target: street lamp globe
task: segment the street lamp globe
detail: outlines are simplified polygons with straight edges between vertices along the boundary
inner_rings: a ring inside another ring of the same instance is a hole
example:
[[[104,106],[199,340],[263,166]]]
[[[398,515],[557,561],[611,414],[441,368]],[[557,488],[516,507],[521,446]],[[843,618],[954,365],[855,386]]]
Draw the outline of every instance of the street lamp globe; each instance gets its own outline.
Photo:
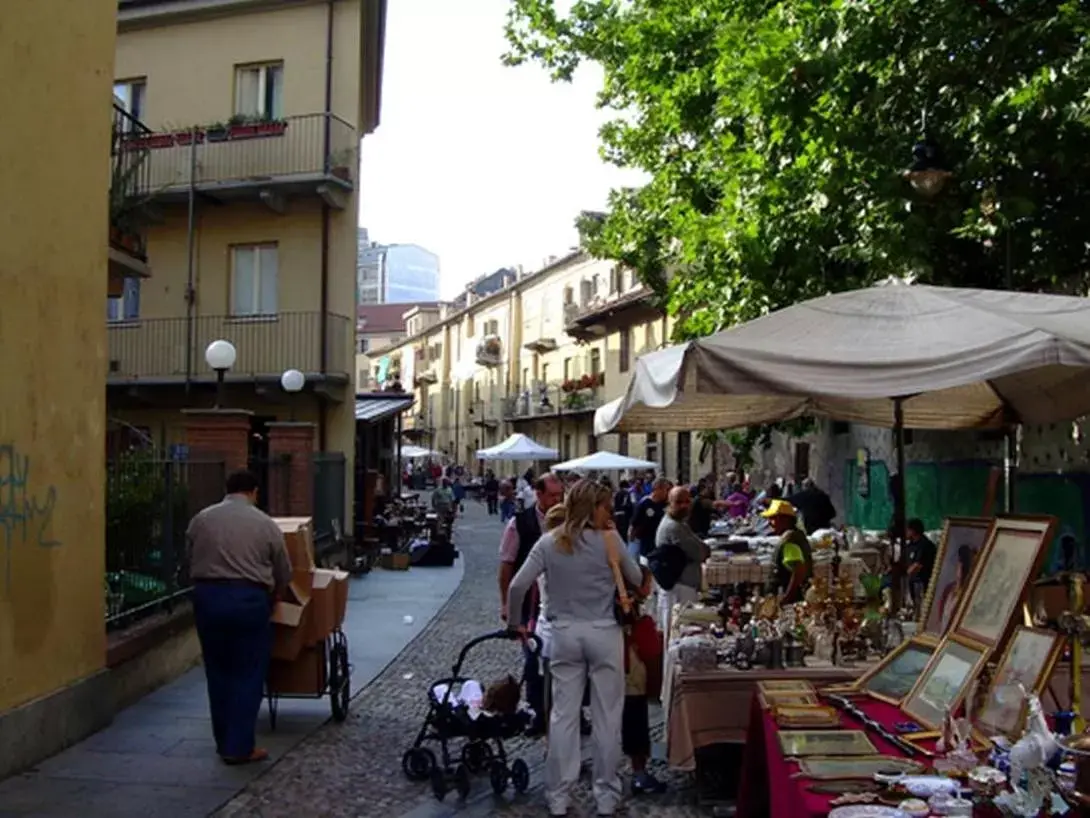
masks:
[[[950,171],[944,167],[940,151],[936,143],[929,140],[923,140],[914,145],[912,153],[913,161],[909,168],[904,171],[903,175],[915,191],[922,196],[929,199],[933,198],[941,192],[952,175]]]
[[[218,372],[224,372],[232,367],[235,363],[237,354],[234,345],[223,339],[214,341],[207,346],[205,353],[205,358],[210,368]]]
[[[290,369],[283,372],[281,378],[281,385],[284,391],[290,393],[296,393],[301,391],[305,384],[305,377],[303,373],[295,369]]]

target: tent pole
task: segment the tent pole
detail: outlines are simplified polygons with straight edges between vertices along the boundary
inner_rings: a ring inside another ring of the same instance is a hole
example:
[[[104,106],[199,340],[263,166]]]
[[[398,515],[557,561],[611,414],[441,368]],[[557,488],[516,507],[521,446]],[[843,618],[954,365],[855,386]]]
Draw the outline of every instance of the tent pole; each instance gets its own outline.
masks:
[[[904,549],[907,538],[906,480],[905,469],[903,398],[894,398],[894,435],[896,464],[898,476],[894,498],[894,528],[899,547],[899,555],[893,566],[893,614],[897,614],[903,606]]]
[[[1015,492],[1016,467],[1018,451],[1018,439],[1019,425],[1014,425],[1008,428],[1005,436],[1006,448],[1004,462],[1004,511],[1008,514],[1014,513],[1016,499]]]

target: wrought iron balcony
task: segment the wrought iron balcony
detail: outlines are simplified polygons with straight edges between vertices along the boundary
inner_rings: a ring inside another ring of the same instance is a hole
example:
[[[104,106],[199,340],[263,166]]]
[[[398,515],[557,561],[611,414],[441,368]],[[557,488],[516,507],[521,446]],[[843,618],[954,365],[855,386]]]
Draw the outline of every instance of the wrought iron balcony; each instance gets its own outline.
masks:
[[[626,293],[615,293],[605,297],[596,297],[583,304],[564,304],[565,332],[580,340],[588,340],[608,334],[617,330],[659,317],[662,313],[655,303],[653,293],[642,285]]]
[[[327,314],[323,329],[322,313],[300,312],[265,316],[203,316],[130,320],[108,323],[109,356],[108,384],[168,383],[215,379],[204,360],[204,350],[213,340],[229,340],[237,350],[237,362],[227,374],[227,380],[268,380],[277,382],[285,369],[298,369],[309,377],[324,374],[328,377],[350,381],[354,362],[351,355],[352,320],[345,316]],[[326,372],[322,373],[323,344],[326,351]]]
[[[144,209],[147,202],[151,167],[149,162],[150,150],[129,147],[151,133],[150,129],[133,117],[118,104],[114,103],[111,145],[111,178],[109,196],[109,245],[110,277],[117,287],[111,287],[111,294],[121,294],[115,291],[124,278],[136,276],[145,278],[149,273],[146,250],[146,221]]]
[[[335,206],[347,206],[347,195],[354,187],[358,166],[358,131],[352,124],[332,114],[318,113],[265,121],[236,120],[166,132],[139,132],[124,140],[122,150],[147,155],[149,170],[143,180],[142,193],[153,195],[157,201],[185,201],[191,186],[200,193],[221,198],[257,196],[276,209],[279,194],[317,193]]]
[[[559,414],[568,415],[593,411],[605,403],[604,381],[601,375],[593,376],[593,382],[583,383],[578,379],[562,383],[545,384],[536,382],[516,395],[506,398],[503,407],[504,418],[511,421],[555,417]]]

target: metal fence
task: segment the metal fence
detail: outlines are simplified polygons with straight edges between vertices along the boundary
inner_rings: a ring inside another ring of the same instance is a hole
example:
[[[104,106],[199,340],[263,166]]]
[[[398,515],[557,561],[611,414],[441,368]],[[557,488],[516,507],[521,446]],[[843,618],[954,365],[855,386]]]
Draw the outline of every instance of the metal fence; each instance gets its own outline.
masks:
[[[342,452],[315,452],[307,464],[298,464],[289,458],[257,457],[250,459],[249,468],[256,476],[259,484],[258,503],[261,509],[274,516],[312,516],[316,546],[320,548],[335,539],[337,530],[344,531],[347,460]]]
[[[313,506],[316,543],[320,545],[332,540],[335,534],[334,521],[338,523],[339,530],[344,531],[347,464],[345,455],[340,452],[321,452],[315,454],[313,476]]]
[[[109,363],[108,378],[112,382],[178,378],[197,375],[212,376],[204,362],[204,350],[215,339],[231,340],[237,351],[237,358],[228,377],[280,377],[284,370],[292,368],[308,373],[322,372],[323,322],[321,312],[284,312],[276,315],[243,317],[221,315],[127,320],[110,324],[108,329]],[[326,372],[350,377],[354,366],[350,357],[349,334],[352,329],[351,318],[329,313],[325,321]]]
[[[198,511],[222,498],[226,470],[222,461],[178,461],[157,459],[138,452],[108,462],[106,489],[106,619],[108,627],[116,626],[169,605],[188,590],[188,572],[185,563],[185,531],[189,521]]]

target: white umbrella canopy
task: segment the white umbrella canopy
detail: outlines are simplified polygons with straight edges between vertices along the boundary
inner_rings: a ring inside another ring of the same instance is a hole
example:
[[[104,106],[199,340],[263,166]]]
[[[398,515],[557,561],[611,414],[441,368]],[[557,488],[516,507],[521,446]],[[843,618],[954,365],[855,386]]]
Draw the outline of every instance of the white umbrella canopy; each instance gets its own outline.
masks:
[[[653,461],[630,457],[606,451],[599,451],[594,453],[558,464],[552,467],[554,471],[600,471],[634,469],[659,469],[659,464]]]
[[[1090,298],[894,284],[826,296],[795,305],[714,335],[639,357],[625,396],[597,410],[594,433],[729,428],[811,415],[886,427],[894,427],[895,399],[901,399],[905,427],[924,429],[995,428],[1014,422],[1047,423],[1074,419],[1090,412]]]
[[[488,448],[477,450],[476,457],[480,460],[555,460],[558,456],[558,451],[541,445],[526,435],[516,432],[500,443]]]
[[[441,454],[434,451],[423,447],[407,444],[401,446],[401,457],[405,459],[414,459],[426,457],[437,457]]]

